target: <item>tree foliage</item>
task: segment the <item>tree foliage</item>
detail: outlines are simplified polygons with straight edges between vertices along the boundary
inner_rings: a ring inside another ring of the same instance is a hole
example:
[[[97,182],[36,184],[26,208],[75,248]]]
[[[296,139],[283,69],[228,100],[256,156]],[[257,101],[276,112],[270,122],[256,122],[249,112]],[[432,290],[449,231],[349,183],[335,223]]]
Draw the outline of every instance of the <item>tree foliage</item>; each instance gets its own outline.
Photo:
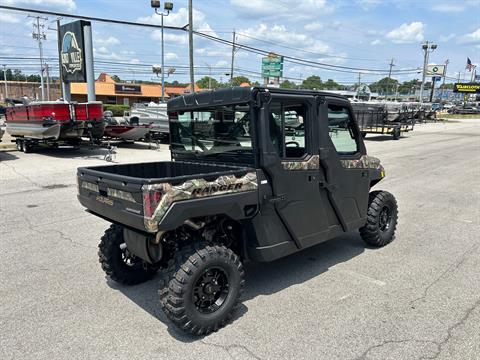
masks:
[[[199,79],[196,83],[197,86],[202,89],[215,89],[219,88],[219,82],[214,78],[207,76],[202,77],[204,78]]]
[[[322,85],[322,82],[320,77],[315,75],[311,75],[313,76],[310,76],[304,80],[303,81],[301,86],[305,89],[317,89],[317,90],[321,89]]]
[[[243,83],[250,83],[250,81],[247,77],[243,76],[235,76],[237,77],[233,77],[232,82],[232,86],[238,86],[242,84]]]
[[[294,83],[288,80],[284,80],[284,81],[280,83],[280,88],[291,89],[296,89],[297,87],[298,86]]]

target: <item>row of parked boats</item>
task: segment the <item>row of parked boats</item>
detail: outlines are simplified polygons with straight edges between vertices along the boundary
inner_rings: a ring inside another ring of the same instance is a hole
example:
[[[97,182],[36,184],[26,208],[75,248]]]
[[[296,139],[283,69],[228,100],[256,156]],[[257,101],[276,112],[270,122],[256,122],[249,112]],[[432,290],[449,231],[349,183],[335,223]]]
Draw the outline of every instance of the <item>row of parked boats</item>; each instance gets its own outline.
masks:
[[[131,123],[127,120],[119,121],[109,114],[104,114],[102,102],[70,103],[59,101],[22,103],[17,100],[13,105],[5,108],[5,118],[6,132],[15,138],[18,149],[27,152],[34,146],[39,144],[54,145],[64,144],[77,145],[81,143],[83,137],[87,137],[93,142],[99,142],[101,138],[128,140],[138,140],[146,137],[153,125],[147,124]]]

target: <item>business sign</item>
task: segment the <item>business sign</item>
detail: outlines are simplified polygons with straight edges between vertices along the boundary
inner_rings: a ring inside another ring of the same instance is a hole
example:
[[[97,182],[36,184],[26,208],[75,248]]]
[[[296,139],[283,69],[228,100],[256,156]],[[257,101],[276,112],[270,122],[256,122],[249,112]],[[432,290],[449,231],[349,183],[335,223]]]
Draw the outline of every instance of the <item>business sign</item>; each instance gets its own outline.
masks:
[[[262,77],[267,78],[278,77],[282,77],[283,69],[283,58],[284,57],[273,54],[272,54],[267,57],[263,58],[262,59]]]
[[[86,80],[84,38],[83,27],[91,24],[86,21],[80,20],[60,26],[59,46],[59,54],[61,65],[62,77],[64,82],[85,82]]]
[[[122,84],[115,84],[115,93],[119,93],[136,94],[141,94],[141,87],[140,85]]]
[[[433,78],[432,76],[432,81],[435,82],[440,82],[442,78],[441,76],[434,76]]]
[[[455,83],[454,86],[454,90],[452,90],[456,93],[480,93],[480,84],[470,83]]]
[[[427,74],[425,75],[430,76],[434,75],[439,76],[444,76],[445,72],[445,65],[427,65]]]

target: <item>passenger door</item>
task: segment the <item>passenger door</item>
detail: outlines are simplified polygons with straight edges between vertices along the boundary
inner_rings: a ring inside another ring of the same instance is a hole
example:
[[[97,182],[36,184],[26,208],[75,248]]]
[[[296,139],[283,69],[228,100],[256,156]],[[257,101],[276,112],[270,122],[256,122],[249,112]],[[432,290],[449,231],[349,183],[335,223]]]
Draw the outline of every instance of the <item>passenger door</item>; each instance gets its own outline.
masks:
[[[365,223],[368,202],[369,182],[369,174],[368,169],[361,167],[362,159],[366,152],[358,127],[354,120],[350,105],[347,100],[327,97],[323,103],[319,105],[320,143],[319,153],[320,157],[320,172],[326,180],[320,187],[327,190],[331,204],[344,231],[356,230]]]
[[[327,193],[323,190],[319,192],[319,182],[322,176],[318,170],[318,140],[315,135],[318,130],[316,102],[314,97],[274,94],[265,115],[266,127],[268,131],[267,141],[273,150],[268,153],[271,159],[270,164],[266,170],[270,174],[273,184],[274,198],[269,200],[273,202],[276,210],[298,248],[307,247],[328,238],[329,227],[331,223],[335,221],[335,215],[328,204]]]

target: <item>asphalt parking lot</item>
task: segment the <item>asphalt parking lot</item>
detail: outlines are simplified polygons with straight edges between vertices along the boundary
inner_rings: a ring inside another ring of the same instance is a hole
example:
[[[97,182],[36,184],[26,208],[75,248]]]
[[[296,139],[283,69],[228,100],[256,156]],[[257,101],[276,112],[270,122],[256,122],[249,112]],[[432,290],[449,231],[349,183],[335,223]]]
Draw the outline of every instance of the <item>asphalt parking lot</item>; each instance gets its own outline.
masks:
[[[121,287],[106,279],[97,261],[97,244],[108,223],[83,211],[76,199],[76,167],[103,163],[104,150],[44,150],[38,153],[26,154],[15,151],[0,152],[0,359],[205,359],[480,359],[480,119],[457,122],[423,124],[397,142],[385,137],[367,136],[366,143],[369,154],[380,157],[388,175],[377,187],[392,192],[397,197],[400,213],[396,241],[382,249],[366,248],[357,233],[352,233],[275,262],[266,264],[247,264],[247,288],[243,303],[233,323],[218,332],[203,338],[193,338],[179,333],[167,322],[158,305],[156,280],[134,287]],[[162,145],[160,150],[152,150],[141,144],[120,147],[116,161],[133,162],[169,159],[168,146]]]

